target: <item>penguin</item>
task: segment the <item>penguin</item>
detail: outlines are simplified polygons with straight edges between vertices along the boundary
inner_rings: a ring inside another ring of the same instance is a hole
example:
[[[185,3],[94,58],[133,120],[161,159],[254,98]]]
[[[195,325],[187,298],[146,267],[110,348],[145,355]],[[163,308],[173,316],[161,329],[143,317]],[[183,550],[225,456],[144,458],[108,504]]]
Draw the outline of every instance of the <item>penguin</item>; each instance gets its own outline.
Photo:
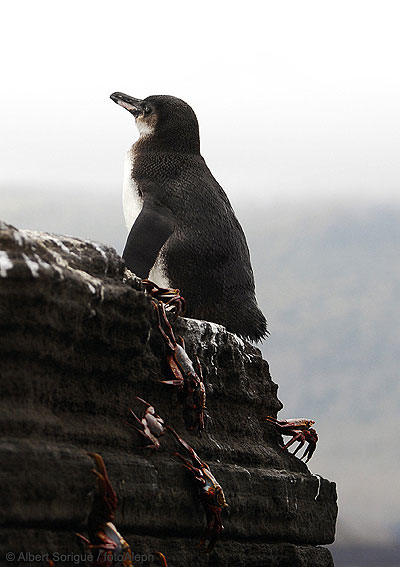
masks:
[[[123,206],[128,235],[123,255],[127,267],[141,278],[148,278],[161,287],[178,288],[186,302],[185,316],[221,324],[229,331],[245,339],[258,343],[268,335],[267,322],[256,303],[254,278],[246,238],[225,192],[213,176],[200,153],[200,141],[198,121],[192,108],[180,98],[164,95],[153,95],[141,100],[120,92],[115,92],[109,98],[127,110],[135,119],[140,137],[129,150],[126,158],[123,191]]]

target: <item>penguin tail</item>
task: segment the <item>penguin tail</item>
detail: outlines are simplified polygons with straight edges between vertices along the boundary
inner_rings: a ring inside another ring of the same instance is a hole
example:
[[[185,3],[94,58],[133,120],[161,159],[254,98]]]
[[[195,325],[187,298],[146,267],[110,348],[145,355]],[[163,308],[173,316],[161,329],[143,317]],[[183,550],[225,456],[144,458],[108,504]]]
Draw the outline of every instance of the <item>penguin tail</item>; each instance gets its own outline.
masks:
[[[268,337],[269,333],[267,329],[267,321],[256,303],[251,303],[246,306],[242,304],[235,309],[232,309],[230,313],[230,321],[227,321],[226,327],[228,331],[232,332],[238,335],[242,338],[251,342],[259,343]]]
[[[252,313],[251,319],[247,324],[245,333],[243,334],[244,338],[248,339],[249,341],[257,343],[261,342],[267,338],[270,334],[267,328],[267,321],[261,311],[257,308],[256,314]]]

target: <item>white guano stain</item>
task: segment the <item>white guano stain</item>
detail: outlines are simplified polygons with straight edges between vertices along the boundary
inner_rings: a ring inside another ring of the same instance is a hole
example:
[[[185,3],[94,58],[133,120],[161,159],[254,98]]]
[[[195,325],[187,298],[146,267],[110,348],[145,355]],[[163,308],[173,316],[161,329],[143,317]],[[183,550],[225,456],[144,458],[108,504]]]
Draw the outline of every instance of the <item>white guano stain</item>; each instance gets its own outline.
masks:
[[[6,252],[2,250],[0,250],[0,277],[4,278],[8,277],[8,271],[12,269],[13,268],[13,264],[9,258]]]
[[[320,494],[321,482],[321,478],[323,478],[319,475],[312,473],[312,476],[316,477],[318,481],[317,492],[315,497],[314,498],[315,502],[316,501]]]
[[[245,467],[241,466],[234,464],[236,465],[234,465],[236,469],[239,469],[244,471],[245,472],[251,477],[251,472],[247,469]]]
[[[13,231],[13,235],[14,239],[17,244],[17,245],[21,247],[25,245],[26,241],[26,238],[24,234],[20,231],[16,230],[17,231]]]
[[[209,434],[208,433],[208,438],[221,450],[223,450],[223,447]]]
[[[30,270],[32,275],[32,277],[36,278],[39,277],[39,263],[31,259],[24,253],[23,252],[22,256],[26,264]]]
[[[32,237],[37,240],[45,247],[47,251],[53,258],[56,265],[47,262],[41,259],[38,254],[34,254],[35,260],[24,254],[21,255],[29,268],[33,277],[38,278],[40,268],[48,270],[54,269],[59,275],[61,280],[65,279],[63,270],[79,276],[88,289],[90,293],[99,297],[101,302],[104,300],[104,287],[102,281],[82,270],[72,268],[59,252],[52,248],[46,245],[46,243],[52,242],[66,254],[71,255],[78,256],[75,252],[71,251],[60,239],[55,236],[35,231],[30,231],[26,230],[22,236],[26,238]],[[107,263],[108,260],[106,254],[99,244],[86,240],[78,240],[71,237],[66,240],[72,243],[84,242],[91,245],[104,258]]]
[[[51,270],[52,266],[47,262],[41,259],[39,255],[35,253],[34,256],[35,260],[31,259],[27,255],[23,253],[22,256],[26,264],[30,270],[33,277],[35,278],[39,277],[39,269],[42,268],[46,270]]]
[[[56,236],[52,234],[44,233],[37,231],[27,230],[19,231],[22,236],[24,240],[33,237],[44,245],[51,242],[61,249],[64,253],[75,256],[79,255],[72,251],[65,245],[65,243]],[[64,240],[69,240],[72,242],[76,241],[75,239],[63,237]]]
[[[71,252],[70,250],[62,241],[55,237],[46,235],[46,236],[45,240],[50,241],[54,243],[64,252],[68,254],[72,253]]]

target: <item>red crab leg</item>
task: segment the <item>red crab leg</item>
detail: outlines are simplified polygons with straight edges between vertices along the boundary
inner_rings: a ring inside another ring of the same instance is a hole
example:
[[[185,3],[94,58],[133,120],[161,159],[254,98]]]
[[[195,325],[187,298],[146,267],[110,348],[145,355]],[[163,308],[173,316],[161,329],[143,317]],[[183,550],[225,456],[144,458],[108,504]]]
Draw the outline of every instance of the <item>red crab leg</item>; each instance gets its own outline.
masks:
[[[114,521],[114,515],[117,507],[118,501],[116,494],[112,486],[107,473],[103,459],[99,454],[93,453],[88,453],[95,461],[96,466],[100,470],[93,469],[92,471],[97,477],[99,481],[99,486],[100,488],[98,497],[99,501],[98,507],[101,509],[103,506],[107,509],[100,510],[104,517],[105,522]]]
[[[137,447],[137,449],[157,449],[161,446],[158,441],[154,436],[150,434],[146,434],[146,433],[143,429],[144,426],[142,422],[136,415],[130,407],[129,410],[135,419],[139,424],[134,423],[134,424],[124,420],[124,423],[129,426],[134,428],[139,434],[143,436],[146,440],[150,440],[152,443],[145,445],[141,447]],[[139,398],[138,399],[146,403],[147,403]],[[147,405],[151,408],[150,404]]]
[[[170,354],[168,355],[167,356],[167,361],[170,368],[175,378],[174,380],[160,380],[159,382],[170,385],[177,386],[180,388],[182,388],[184,384],[184,379],[179,367],[174,357],[174,355]]]
[[[75,535],[81,539],[87,546],[90,546],[91,544],[90,540],[85,537],[82,535],[76,532],[75,531]]]
[[[197,468],[184,457],[180,454],[176,452],[171,455],[171,456],[176,458],[181,461],[185,468],[187,468],[196,478],[198,480],[204,484],[205,480],[202,477],[202,473],[201,469]]]
[[[301,442],[300,439],[303,438],[303,445],[304,443],[304,437],[301,432],[299,432],[293,436],[282,448],[283,449],[288,449],[291,445],[297,441]]]
[[[167,562],[165,555],[160,552],[156,552],[156,553],[159,557],[161,562],[162,567],[168,567]]]
[[[124,420],[122,421],[127,425],[135,429],[135,431],[147,438],[143,430],[143,425],[142,421],[138,418],[131,408],[129,408],[130,413],[132,414],[137,423],[132,423],[128,421]]]
[[[287,429],[295,427],[294,426],[294,424],[289,422],[286,420],[279,420],[270,416],[266,416],[266,417],[261,419],[261,421],[269,422],[270,423],[276,425],[279,431],[283,429]]]
[[[165,310],[164,304],[161,302],[156,304],[153,300],[153,304],[156,310],[158,318],[158,326],[161,333],[164,339],[171,350],[175,353],[176,345],[176,340],[171,326],[166,315]],[[163,327],[163,322],[167,330],[169,334],[166,333]]]
[[[129,409],[130,413],[131,413],[136,421],[141,425],[142,425],[142,423],[140,419],[138,417],[133,411],[130,407]],[[134,426],[133,424],[129,424],[128,422],[124,422],[127,423],[129,425]]]
[[[160,443],[155,439],[153,439],[147,435],[142,431],[138,429],[135,430],[140,434],[148,441],[152,441],[153,442],[142,446],[140,446],[134,447],[138,450],[153,449],[159,449],[160,445]],[[124,422],[129,425],[131,425],[127,422]]]
[[[136,399],[139,401],[140,401],[148,407],[152,407],[151,404],[150,404],[143,399],[137,396],[136,395]]]
[[[267,417],[261,418],[261,421],[266,421],[271,423],[275,425],[280,424],[281,424],[281,422],[275,418],[274,418],[270,416],[265,416]]]
[[[205,507],[206,518],[207,524],[199,543],[199,547],[202,547],[207,539],[210,540],[205,553],[210,553],[214,549],[215,545],[223,530],[222,520],[221,515],[221,509],[216,507],[208,508],[210,507]]]
[[[298,447],[296,449],[293,453],[293,455],[296,455],[298,451],[302,448],[305,442],[304,438],[302,438],[304,437],[300,438]]]
[[[316,448],[316,444],[314,444],[310,443],[306,449],[304,453],[301,458],[302,459],[308,455],[307,459],[305,460],[306,464],[311,458]]]
[[[188,451],[192,459],[198,466],[201,470],[201,467],[205,465],[197,455],[191,446],[189,445],[181,438],[179,436],[176,432],[171,426],[167,425],[166,428],[167,429],[172,433],[178,442],[182,447]]]
[[[160,288],[155,283],[148,279],[142,279],[142,285],[144,285],[145,289],[145,291],[151,295],[154,295]]]
[[[184,298],[179,295],[172,295],[165,303],[167,307],[170,307],[171,309],[175,309],[175,313],[176,317],[177,317],[184,314],[186,308],[186,304]],[[167,295],[163,296],[163,295],[159,297],[164,301],[164,298],[170,297]]]
[[[144,287],[146,292],[156,299],[163,302],[167,306],[175,309],[176,317],[184,313],[186,305],[184,298],[180,294],[180,290],[178,289],[161,288],[156,284],[147,279],[143,279],[142,284]]]

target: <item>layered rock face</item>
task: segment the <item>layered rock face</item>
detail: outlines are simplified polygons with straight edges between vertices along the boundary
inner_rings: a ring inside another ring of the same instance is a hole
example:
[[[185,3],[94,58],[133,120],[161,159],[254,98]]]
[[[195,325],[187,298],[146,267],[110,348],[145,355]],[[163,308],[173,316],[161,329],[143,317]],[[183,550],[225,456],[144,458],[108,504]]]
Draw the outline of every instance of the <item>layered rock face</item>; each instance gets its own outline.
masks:
[[[280,439],[273,426],[259,422],[261,416],[274,415],[283,407],[277,397],[277,390],[259,350],[214,324],[181,318],[174,325],[175,332],[184,337],[190,358],[201,358],[207,394],[208,422],[204,435],[186,431],[176,389],[158,381],[170,378],[166,361],[166,347],[159,332],[151,302],[134,275],[124,279],[124,264],[112,248],[68,237],[21,231],[3,223],[0,228],[0,303],[1,347],[0,369],[3,390],[0,417],[4,437],[0,449],[3,466],[1,516],[2,527],[1,560],[6,566],[5,553],[14,552],[17,562],[20,552],[65,554],[55,565],[73,565],[83,550],[74,532],[85,533],[95,487],[92,459],[85,452],[101,453],[119,500],[116,525],[138,556],[137,564],[159,565],[159,560],[150,556],[158,549],[167,556],[169,567],[214,566],[328,567],[334,565],[329,551],[319,545],[333,542],[337,512],[335,484],[312,475],[304,463],[279,448]],[[157,411],[208,463],[224,490],[229,507],[222,512],[225,531],[211,554],[200,553],[196,547],[205,524],[205,516],[189,473],[169,456],[177,447],[170,435],[163,436],[159,451],[143,450],[137,433],[126,425],[130,407],[141,413],[136,394],[155,405]],[[31,559],[28,565],[44,564]]]

